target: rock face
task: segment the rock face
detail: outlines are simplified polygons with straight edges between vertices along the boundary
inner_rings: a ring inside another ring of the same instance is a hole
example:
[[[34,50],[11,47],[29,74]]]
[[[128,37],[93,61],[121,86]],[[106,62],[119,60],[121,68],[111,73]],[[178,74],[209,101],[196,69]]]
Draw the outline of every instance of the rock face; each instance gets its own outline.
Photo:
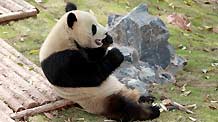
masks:
[[[125,16],[115,14],[108,17],[108,25],[110,30],[110,34],[111,34],[116,44],[115,46],[119,48],[125,57],[125,61],[119,69],[114,74],[124,83],[131,88],[135,88],[139,90],[142,94],[146,94],[146,87],[149,83],[154,82],[162,83],[165,82],[171,82],[175,81],[174,74],[186,64],[184,59],[180,57],[176,56],[175,52],[171,45],[168,43],[169,33],[163,21],[156,17],[149,15],[147,6],[145,4],[141,4],[135,8],[129,13]]]

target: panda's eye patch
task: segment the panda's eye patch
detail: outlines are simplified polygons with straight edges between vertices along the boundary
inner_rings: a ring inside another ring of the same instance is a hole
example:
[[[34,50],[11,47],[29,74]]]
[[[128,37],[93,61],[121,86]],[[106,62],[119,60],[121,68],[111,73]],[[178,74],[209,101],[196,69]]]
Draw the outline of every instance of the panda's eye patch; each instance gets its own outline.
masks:
[[[97,29],[96,25],[92,24],[92,34],[95,35],[97,31]]]

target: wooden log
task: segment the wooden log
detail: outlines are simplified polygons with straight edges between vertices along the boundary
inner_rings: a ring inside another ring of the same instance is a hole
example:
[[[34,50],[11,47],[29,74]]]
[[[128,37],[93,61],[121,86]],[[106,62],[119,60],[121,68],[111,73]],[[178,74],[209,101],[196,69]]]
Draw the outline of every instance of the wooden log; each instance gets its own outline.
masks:
[[[49,100],[56,101],[57,99],[57,95],[52,92],[53,90],[51,87],[50,83],[48,83],[47,79],[41,75],[41,73],[37,73],[39,72],[34,70],[34,69],[38,69],[39,70],[39,67],[38,67],[27,59],[21,54],[18,52],[12,47],[5,42],[0,39],[0,51],[4,56],[9,58],[13,60],[14,61],[6,61],[6,64],[11,68],[15,70],[21,76],[26,80],[30,82],[41,92],[43,92],[43,94],[45,94],[51,99]],[[26,60],[21,60],[25,62],[19,62],[18,61],[17,57],[25,59]],[[21,68],[20,70],[21,66],[16,65],[18,64],[22,64],[22,70]],[[15,65],[10,65],[10,63],[13,63],[16,62],[18,62],[14,64]],[[34,67],[33,70],[28,70],[31,68],[29,67]],[[6,60],[8,59],[3,59]],[[11,66],[13,67],[10,67]],[[41,72],[41,69],[40,71]]]
[[[6,49],[8,53],[9,52],[12,54],[10,55],[6,54],[9,56],[15,56],[15,59],[14,57],[10,57],[16,61],[18,59],[26,65],[30,67],[32,67],[32,71],[33,71],[40,74],[40,75],[44,77],[44,73],[42,72],[41,68],[40,68],[33,63],[20,53],[6,42],[4,40],[0,39],[0,45],[1,47]],[[3,51],[2,53],[4,53]]]
[[[12,0],[1,0],[0,3],[0,5],[4,7],[5,8],[12,10],[13,12],[18,11],[23,11],[24,7],[18,4],[17,4]]]
[[[29,74],[29,72],[23,69],[22,66],[20,66],[16,63],[5,57],[1,54],[0,55],[0,59],[5,66],[9,67],[9,71],[11,69],[15,71],[16,75],[17,74],[25,80],[32,84],[38,91],[39,91],[46,96],[49,100],[53,101],[57,100],[57,99],[56,95],[52,92],[53,90],[49,87],[48,86],[48,85],[42,83],[34,77],[34,75]]]
[[[15,94],[18,100],[25,108],[26,109],[35,107],[40,103],[38,103],[32,99],[31,98],[29,95],[22,91],[22,89],[17,86],[16,83],[10,82],[14,80],[13,79],[9,79],[7,76],[7,78],[1,75],[0,76],[0,80],[2,80],[2,82],[1,82],[3,87],[8,89],[8,91],[9,89],[11,93]],[[1,67],[1,63],[0,65]]]
[[[44,75],[41,69],[42,68],[40,68],[33,63],[20,53],[6,42],[0,38],[0,45],[1,43],[0,47],[1,46],[7,50],[13,55],[15,56],[21,61],[25,64],[31,67],[33,67],[33,70],[38,73],[42,75],[43,77]]]
[[[7,13],[11,12],[11,11],[1,6],[0,7],[0,12],[3,13]]]
[[[35,114],[36,114],[49,111],[64,107],[69,105],[73,105],[73,102],[72,102],[68,100],[61,100],[57,101],[50,103],[40,106],[34,108],[28,109],[15,113],[11,114],[11,118],[15,119],[19,119],[24,117],[31,116]]]
[[[11,119],[9,115],[7,115],[2,111],[0,111],[0,121],[3,122],[16,122],[12,119]]]
[[[0,95],[2,98],[10,107],[11,108],[15,111],[17,112],[18,111],[24,110],[25,108],[15,97],[13,93],[7,89],[6,89],[0,85]]]
[[[37,15],[38,11],[35,9],[29,9],[31,10],[27,10],[24,12],[19,11],[17,12],[9,13],[0,15],[0,23],[4,23],[12,20],[16,20],[29,17],[32,16],[33,16]]]
[[[0,63],[1,67],[2,67],[5,69],[4,74],[5,75],[10,78],[14,80],[9,81],[12,83],[16,84],[16,86],[20,88],[24,93],[29,95],[30,97],[31,98],[37,101],[38,103],[43,104],[50,102],[52,100],[49,100],[49,98],[41,93],[34,87],[26,81],[19,76],[18,74],[13,71],[12,70],[12,69],[3,65],[3,66]]]
[[[6,115],[9,115],[13,113],[13,109],[12,111],[7,104],[5,104],[1,99],[0,102],[0,111],[4,112]]]

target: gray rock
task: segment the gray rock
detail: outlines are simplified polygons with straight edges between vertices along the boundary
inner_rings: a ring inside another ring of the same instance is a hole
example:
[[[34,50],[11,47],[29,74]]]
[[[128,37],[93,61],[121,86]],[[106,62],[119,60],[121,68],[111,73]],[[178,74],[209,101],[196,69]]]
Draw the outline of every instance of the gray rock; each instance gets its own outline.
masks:
[[[152,16],[148,14],[147,10],[147,6],[145,4],[141,4],[130,12],[130,13],[123,17],[119,15],[114,15],[108,18],[114,18],[112,19],[108,19],[110,20],[108,25],[111,29],[110,33],[113,37],[116,43],[126,46],[135,48],[138,52],[140,60],[147,62],[154,66],[155,65],[159,65],[164,68],[165,68],[170,64],[170,60],[172,56],[173,57],[175,53],[173,49],[169,44],[167,41],[169,34],[167,29],[164,23],[157,17]]]
[[[140,95],[142,95],[147,96],[148,94],[147,87],[148,89],[148,84],[147,84],[143,82],[142,82],[138,79],[125,78],[120,81],[123,82],[124,82],[128,88],[135,89],[137,89],[139,91]]]
[[[157,83],[175,82],[175,78],[174,76],[178,70],[181,70],[186,63],[186,60],[176,55],[174,50],[170,44],[168,43],[169,33],[164,23],[157,17],[149,15],[147,7],[144,3],[135,8],[128,14],[124,16],[122,15],[113,15],[109,16],[108,20],[108,24],[110,31],[109,33],[111,34],[115,42],[114,46],[120,49],[124,56],[124,61],[120,67],[114,73],[122,83],[126,84],[126,86],[133,89],[137,89],[142,95],[146,95],[148,93],[146,89],[148,88],[149,84],[154,82]]]

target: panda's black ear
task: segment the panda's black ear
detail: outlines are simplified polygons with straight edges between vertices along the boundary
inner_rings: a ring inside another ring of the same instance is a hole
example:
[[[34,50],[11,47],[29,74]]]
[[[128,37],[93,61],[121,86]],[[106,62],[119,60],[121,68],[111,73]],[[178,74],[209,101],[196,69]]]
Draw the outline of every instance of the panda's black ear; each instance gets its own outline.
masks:
[[[65,11],[68,12],[73,10],[77,10],[77,6],[73,3],[69,2],[66,3]]]
[[[77,21],[77,19],[74,13],[69,13],[67,17],[67,23],[69,28],[73,28],[74,21],[75,23]]]

